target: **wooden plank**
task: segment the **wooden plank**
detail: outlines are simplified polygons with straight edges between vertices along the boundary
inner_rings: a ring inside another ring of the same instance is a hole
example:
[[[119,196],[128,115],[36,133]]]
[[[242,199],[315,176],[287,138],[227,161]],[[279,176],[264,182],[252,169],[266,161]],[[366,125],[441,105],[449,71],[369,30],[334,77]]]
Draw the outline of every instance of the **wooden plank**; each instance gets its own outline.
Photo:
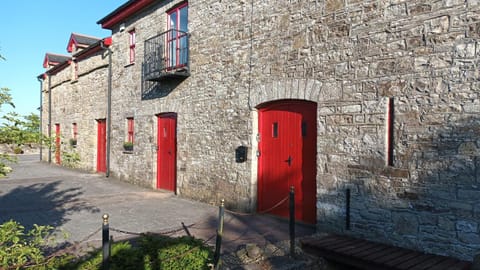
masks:
[[[325,237],[317,240],[310,244],[318,245],[322,245],[332,243],[338,242],[340,240],[345,239],[340,237],[332,235],[330,235]]]
[[[375,247],[367,250],[365,250],[355,254],[354,257],[358,258],[362,258],[371,254],[379,251],[385,248],[384,246],[376,245]]]
[[[472,264],[469,262],[462,261],[458,261],[457,263],[452,266],[450,266],[449,270],[466,270],[470,269]]]
[[[427,269],[430,270],[449,270],[451,266],[452,267],[457,264],[458,261],[456,259],[448,258],[448,259],[444,261],[429,268]]]
[[[406,254],[402,256],[392,260],[392,261],[385,262],[386,265],[390,267],[396,267],[397,265],[402,263],[408,260],[413,259],[421,255],[421,253],[420,253],[412,251],[411,252]]]
[[[425,260],[421,263],[410,269],[413,270],[420,270],[429,269],[429,268],[447,260],[449,258],[441,256],[431,255],[430,258],[429,258]]]
[[[347,243],[351,242],[351,240],[345,239],[339,239],[339,240],[331,242],[325,242],[327,243],[321,242],[319,242],[316,246],[320,248],[324,248],[333,249],[337,247],[341,247],[345,245]]]
[[[356,250],[363,250],[366,246],[370,244],[369,242],[365,241],[358,241],[357,243],[351,244],[348,246],[344,246],[346,247],[337,250],[337,252],[340,252],[347,255],[350,254],[347,252],[353,252]]]
[[[447,257],[430,254],[426,254],[408,249],[386,245],[365,240],[344,236],[329,235],[320,239],[313,240],[305,239],[301,241],[303,249],[308,252],[324,258],[344,264],[356,267],[360,269],[377,270],[391,269],[400,270],[464,270],[469,269],[471,263]]]
[[[421,254],[421,255],[404,262],[396,266],[396,268],[403,270],[406,270],[411,268],[422,262],[426,259],[430,257],[432,255]]]
[[[345,255],[352,256],[356,257],[356,254],[369,250],[373,249],[379,246],[374,243],[370,242],[368,242],[368,244],[361,247],[361,248],[353,250],[347,251],[346,250]]]
[[[395,259],[406,255],[407,254],[413,252],[411,251],[406,249],[400,248],[399,249],[392,253],[377,260],[377,263],[381,264],[385,264],[384,263]]]
[[[380,259],[382,257],[387,256],[398,249],[397,247],[386,247],[384,248],[378,252],[371,254],[362,258],[365,260],[371,261],[378,264],[378,260],[376,259]]]
[[[350,241],[346,241],[341,243],[341,244],[329,246],[333,251],[339,252],[339,250],[343,249],[352,245],[354,245],[360,241],[353,239]]]

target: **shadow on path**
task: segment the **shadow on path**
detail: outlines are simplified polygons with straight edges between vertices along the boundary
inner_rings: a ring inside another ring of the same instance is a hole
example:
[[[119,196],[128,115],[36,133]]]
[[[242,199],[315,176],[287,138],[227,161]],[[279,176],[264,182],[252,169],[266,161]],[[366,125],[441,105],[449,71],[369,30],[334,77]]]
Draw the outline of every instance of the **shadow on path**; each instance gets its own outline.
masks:
[[[22,224],[27,229],[32,228],[34,224],[43,225],[47,225],[59,227],[69,220],[65,217],[70,213],[83,211],[96,212],[100,210],[89,204],[80,198],[83,193],[82,188],[78,187],[63,189],[59,187],[62,182],[60,179],[53,182],[43,183],[38,183],[27,185],[22,185],[0,194],[0,224],[12,219]]]

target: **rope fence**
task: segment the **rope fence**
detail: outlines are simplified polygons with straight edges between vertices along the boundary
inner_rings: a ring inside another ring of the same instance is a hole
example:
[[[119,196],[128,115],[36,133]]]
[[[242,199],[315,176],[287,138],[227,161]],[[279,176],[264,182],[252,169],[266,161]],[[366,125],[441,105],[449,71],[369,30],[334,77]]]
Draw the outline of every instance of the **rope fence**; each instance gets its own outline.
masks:
[[[110,235],[110,231],[123,234],[137,236],[155,235],[162,236],[169,236],[183,231],[190,237],[189,228],[195,228],[200,229],[199,225],[209,222],[201,220],[186,226],[182,221],[181,226],[173,228],[165,229],[159,232],[136,232],[115,228],[109,226],[109,217],[107,213],[102,216],[103,222],[102,226],[86,236],[79,241],[67,247],[48,256],[42,264],[37,264],[29,263],[19,266],[17,265],[6,268],[5,270],[16,269],[21,267],[26,269],[45,265],[55,258],[67,254],[71,254],[76,248],[85,243],[102,230],[102,270],[109,270],[109,265],[111,245],[114,239]],[[289,214],[290,220],[289,224],[290,242],[290,253],[293,258],[294,254],[295,226],[295,219],[294,188],[291,187],[289,195],[280,200],[278,203],[267,209],[253,214],[249,213],[241,213],[225,209],[225,204],[223,198],[219,207],[218,221],[216,233],[207,239],[201,242],[204,246],[216,236],[213,269],[219,269],[221,262],[221,247],[223,235],[224,221],[224,216],[225,212],[236,215],[245,216],[249,216],[257,214],[266,214],[278,208],[287,201],[289,201]],[[164,259],[162,259],[167,261],[181,258],[200,247],[196,246],[180,254]]]

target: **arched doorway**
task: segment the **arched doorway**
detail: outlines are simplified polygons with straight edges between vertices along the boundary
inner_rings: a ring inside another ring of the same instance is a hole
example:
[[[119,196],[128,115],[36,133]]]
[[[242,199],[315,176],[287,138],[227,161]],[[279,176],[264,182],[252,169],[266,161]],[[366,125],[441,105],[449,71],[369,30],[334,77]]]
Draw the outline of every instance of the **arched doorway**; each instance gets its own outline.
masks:
[[[270,209],[287,197],[291,186],[295,187],[295,197],[296,219],[313,225],[316,221],[316,140],[317,136],[316,119],[316,103],[302,100],[281,100],[263,104],[258,107],[259,113],[259,132],[258,191],[258,211],[261,212]],[[288,200],[269,212],[275,215],[288,217]]]

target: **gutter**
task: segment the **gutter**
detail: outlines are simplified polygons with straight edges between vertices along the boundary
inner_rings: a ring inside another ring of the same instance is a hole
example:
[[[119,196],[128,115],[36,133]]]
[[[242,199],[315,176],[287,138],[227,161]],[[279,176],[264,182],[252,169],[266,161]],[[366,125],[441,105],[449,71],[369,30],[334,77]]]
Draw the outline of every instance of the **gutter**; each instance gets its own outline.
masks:
[[[42,101],[43,97],[43,82],[44,74],[41,75],[37,77],[37,79],[40,83],[40,103],[39,110],[40,108],[39,117],[40,118],[39,125],[39,150],[40,154],[39,156],[39,160],[42,161],[43,140],[42,137],[42,121],[43,103]]]
[[[48,77],[48,136],[49,140],[50,140],[48,145],[49,149],[48,154],[48,163],[51,163],[52,146],[50,145],[52,144],[51,137],[51,130],[52,112],[51,107],[52,107],[51,88],[51,74],[49,74]]]
[[[106,121],[107,126],[106,155],[106,172],[105,176],[108,178],[110,175],[110,163],[111,141],[111,104],[112,82],[112,51],[109,47],[112,41],[111,38],[105,38],[100,44],[101,48],[107,50],[108,54],[108,75],[107,98],[107,117]]]

